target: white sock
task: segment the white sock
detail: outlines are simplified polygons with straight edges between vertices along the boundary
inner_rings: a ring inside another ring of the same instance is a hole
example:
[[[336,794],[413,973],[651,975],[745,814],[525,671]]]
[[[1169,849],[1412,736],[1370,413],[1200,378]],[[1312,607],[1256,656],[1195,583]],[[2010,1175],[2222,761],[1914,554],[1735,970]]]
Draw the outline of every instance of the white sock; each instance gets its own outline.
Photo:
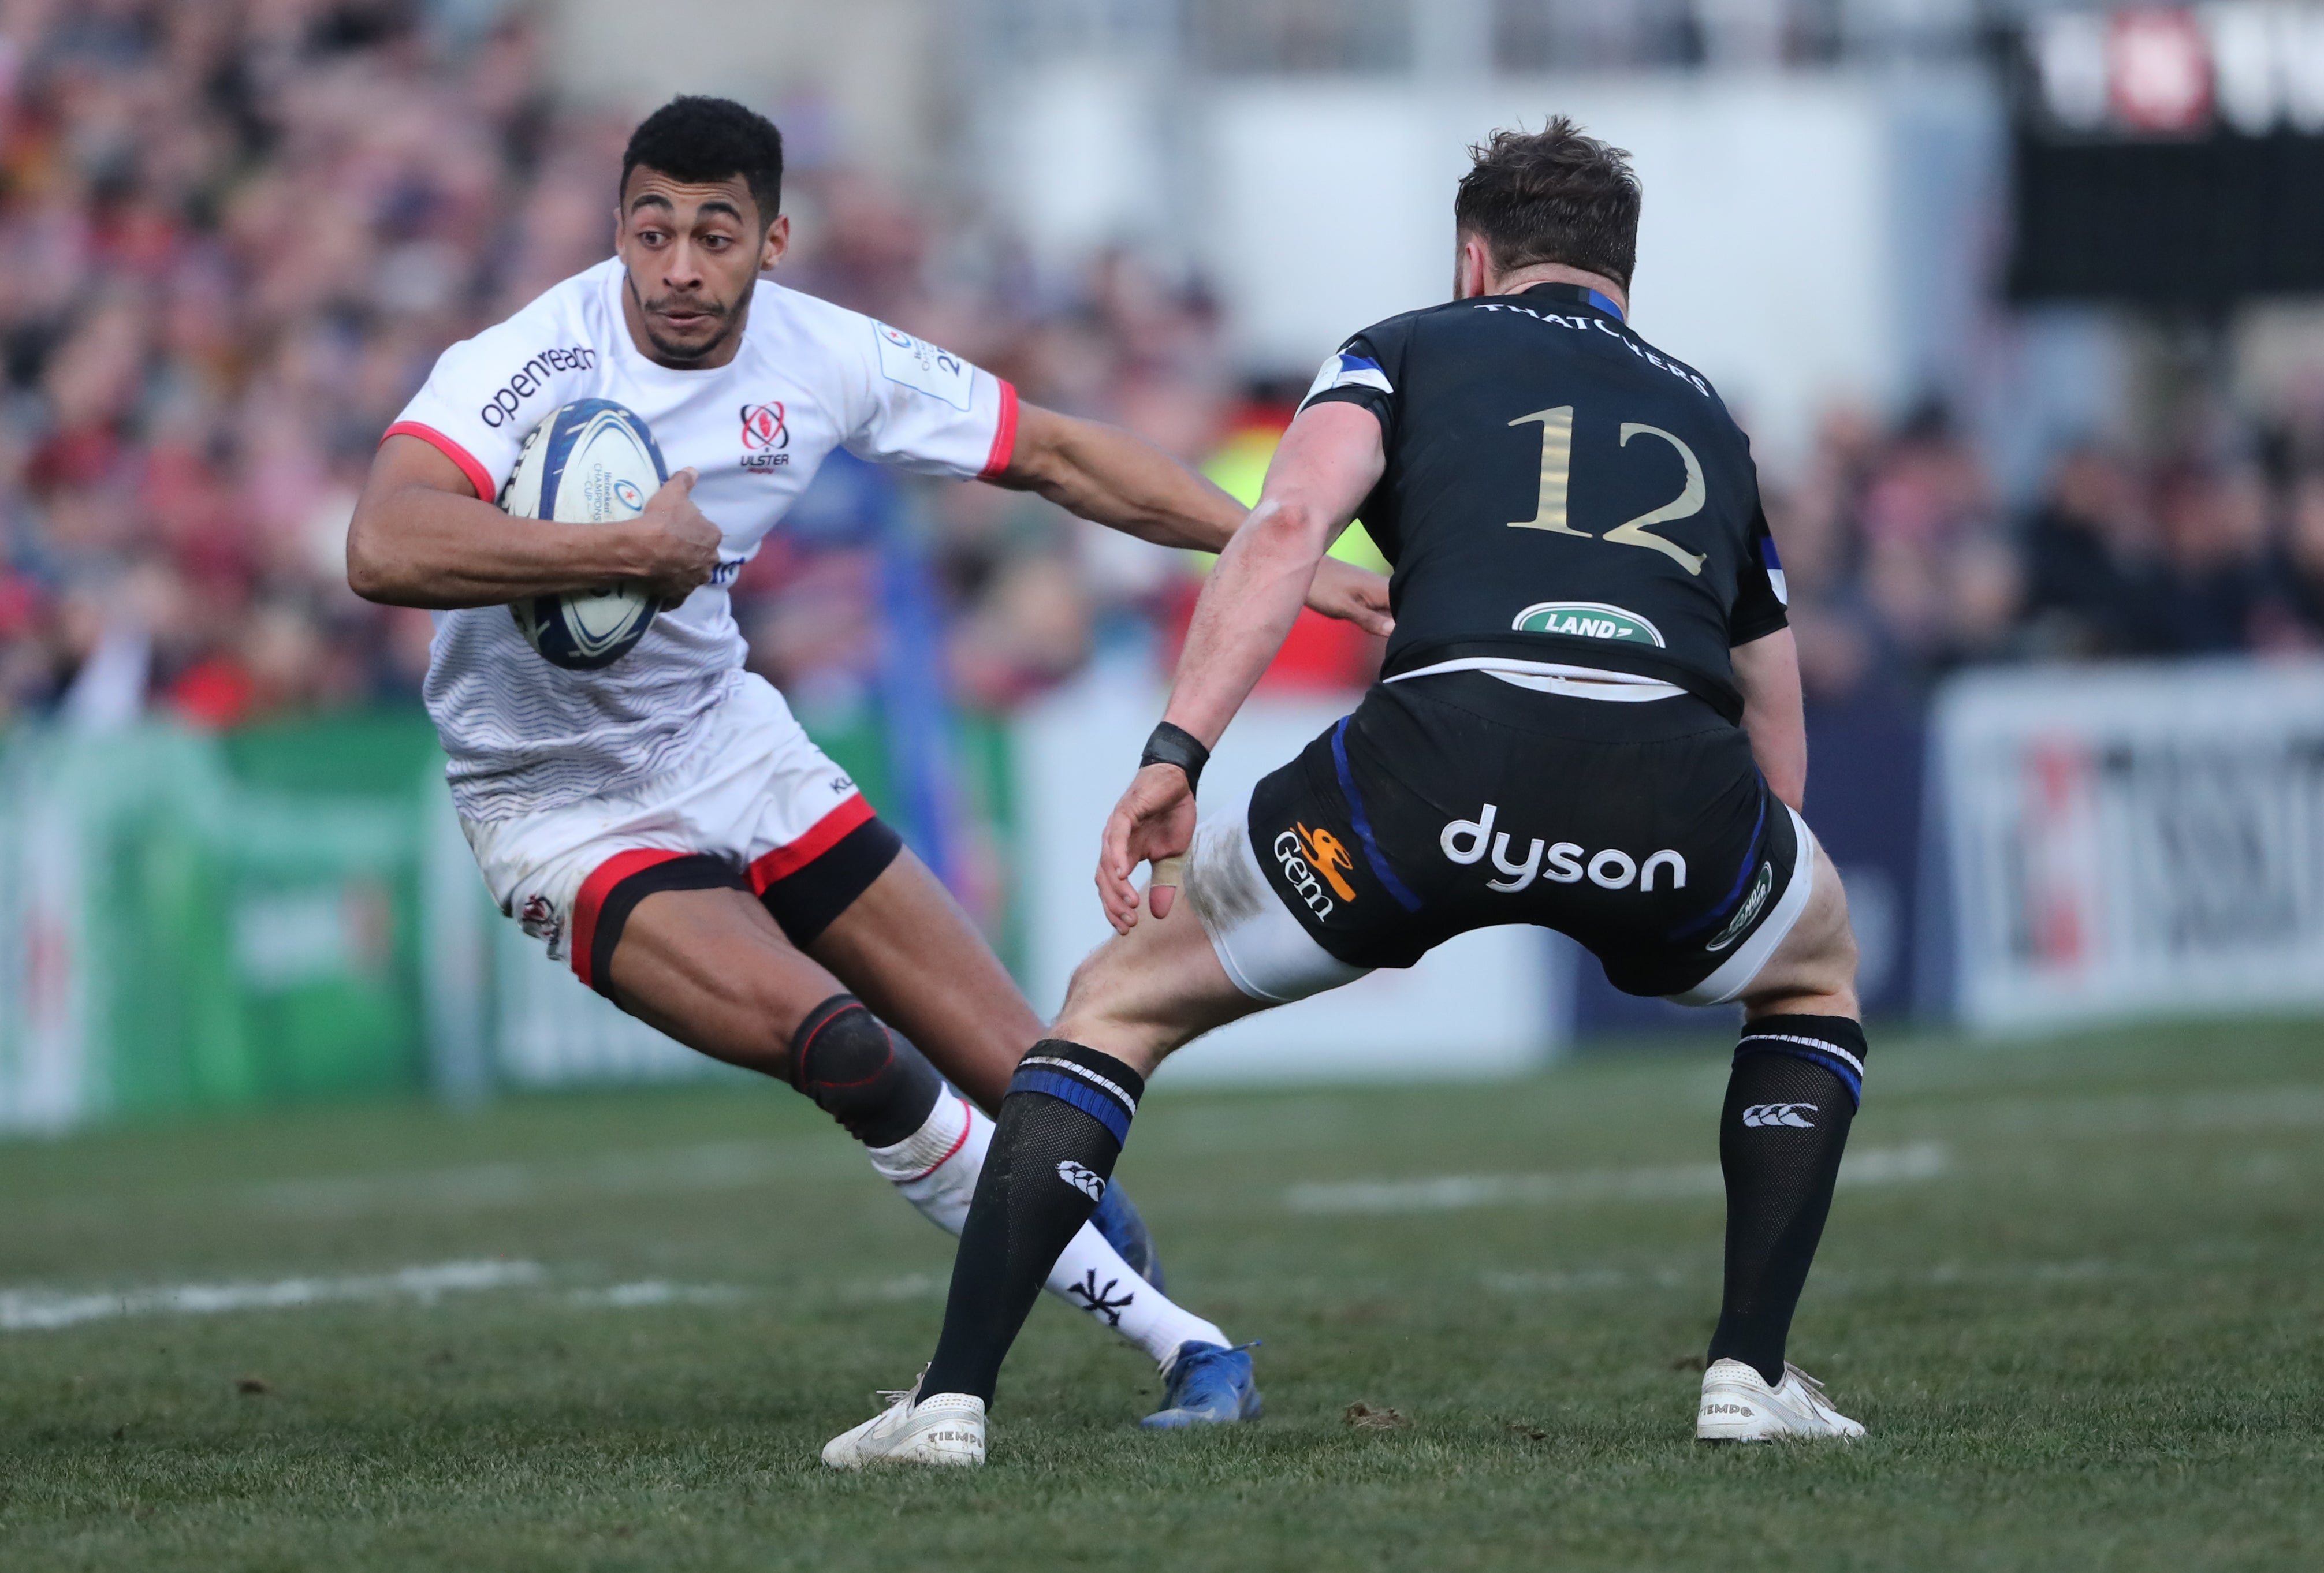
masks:
[[[1070,1241],[1046,1281],[1049,1292],[1108,1326],[1166,1366],[1185,1341],[1230,1344],[1226,1334],[1214,1324],[1182,1308],[1139,1277],[1092,1225],[1085,1223]],[[927,1218],[956,1237],[962,1231],[994,1128],[991,1119],[947,1087],[920,1130],[899,1144],[867,1150],[875,1169]]]

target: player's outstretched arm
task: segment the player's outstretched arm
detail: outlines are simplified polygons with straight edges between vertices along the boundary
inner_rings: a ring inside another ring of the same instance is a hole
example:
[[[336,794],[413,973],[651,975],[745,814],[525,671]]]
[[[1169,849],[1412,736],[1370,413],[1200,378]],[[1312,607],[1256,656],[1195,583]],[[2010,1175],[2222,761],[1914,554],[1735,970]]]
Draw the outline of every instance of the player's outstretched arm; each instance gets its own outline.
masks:
[[[1796,811],[1803,810],[1807,755],[1801,681],[1794,635],[1787,627],[1732,649],[1729,656],[1745,704],[1744,723],[1759,768],[1777,797]]]
[[[620,580],[641,581],[667,602],[680,599],[708,580],[718,563],[721,535],[689,498],[696,473],[684,469],[656,492],[639,519],[624,525],[577,525],[515,518],[479,498],[465,473],[438,449],[419,437],[399,434],[387,438],[376,455],[351,523],[346,548],[348,584],[358,595],[377,603],[442,610],[501,604],[526,596],[586,589]]]
[[[1351,403],[1329,402],[1310,407],[1293,421],[1268,470],[1259,503],[1222,555],[1198,601],[1164,719],[1208,750],[1216,742],[1283,643],[1329,546],[1348,525],[1386,467],[1381,429],[1375,415]],[[1126,934],[1136,922],[1139,897],[1130,879],[1138,864],[1181,855],[1190,844],[1194,823],[1193,788],[1182,768],[1156,763],[1143,767],[1107,823],[1097,876],[1102,900],[1116,930]],[[1171,887],[1157,882],[1153,902],[1157,917],[1167,915]]]
[[[1156,446],[1120,428],[1022,403],[1011,461],[992,481],[1011,489],[1033,491],[1081,517],[1154,543],[1181,548],[1222,552],[1244,522],[1247,511],[1233,498]],[[1323,614],[1351,621],[1382,638],[1392,630],[1385,577],[1330,558],[1323,560],[1304,601]]]

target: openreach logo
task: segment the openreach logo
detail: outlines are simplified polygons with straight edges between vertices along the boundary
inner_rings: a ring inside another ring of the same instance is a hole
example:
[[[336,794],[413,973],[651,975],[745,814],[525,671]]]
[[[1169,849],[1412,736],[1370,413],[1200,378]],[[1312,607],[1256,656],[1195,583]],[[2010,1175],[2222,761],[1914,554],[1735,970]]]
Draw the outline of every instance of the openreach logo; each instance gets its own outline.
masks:
[[[1814,1128],[1812,1120],[1803,1117],[1819,1111],[1819,1106],[1812,1103],[1794,1102],[1765,1104],[1747,1107],[1741,1117],[1741,1125],[1755,1128],[1782,1127],[1804,1129]]]
[[[577,345],[543,349],[523,362],[512,375],[480,407],[479,417],[487,427],[497,428],[516,416],[522,404],[545,387],[551,377],[563,372],[595,370],[598,360],[597,351],[588,345]]]

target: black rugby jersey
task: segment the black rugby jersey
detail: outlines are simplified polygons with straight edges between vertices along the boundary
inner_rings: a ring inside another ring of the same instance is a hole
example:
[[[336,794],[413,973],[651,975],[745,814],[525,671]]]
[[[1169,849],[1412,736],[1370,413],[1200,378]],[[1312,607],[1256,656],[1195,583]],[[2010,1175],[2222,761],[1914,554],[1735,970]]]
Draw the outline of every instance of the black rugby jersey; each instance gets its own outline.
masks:
[[[1786,626],[1784,584],[1746,439],[1705,378],[1649,345],[1625,325],[1610,299],[1577,286],[1550,282],[1514,295],[1461,300],[1397,317],[1358,334],[1324,367],[1303,405],[1345,400],[1371,410],[1382,424],[1387,469],[1359,516],[1392,567],[1391,600],[1397,624],[1386,654],[1388,676],[1464,657],[1509,658],[1618,671],[1672,682],[1711,702],[1732,720],[1742,713],[1729,650]]]

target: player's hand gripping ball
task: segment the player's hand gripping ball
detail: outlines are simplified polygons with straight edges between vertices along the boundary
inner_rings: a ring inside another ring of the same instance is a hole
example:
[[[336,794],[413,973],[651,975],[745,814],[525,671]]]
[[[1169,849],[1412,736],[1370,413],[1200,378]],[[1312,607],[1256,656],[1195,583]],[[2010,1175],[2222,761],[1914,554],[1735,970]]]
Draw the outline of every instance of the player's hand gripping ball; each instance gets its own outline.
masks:
[[[527,438],[499,501],[511,515],[581,524],[621,523],[637,518],[669,477],[661,454],[644,420],[613,400],[592,399],[570,403],[552,412]],[[529,597],[510,605],[517,625],[530,644],[549,662],[567,669],[596,670],[612,665],[638,644],[656,614],[656,601],[642,583],[622,582],[593,589]]]

